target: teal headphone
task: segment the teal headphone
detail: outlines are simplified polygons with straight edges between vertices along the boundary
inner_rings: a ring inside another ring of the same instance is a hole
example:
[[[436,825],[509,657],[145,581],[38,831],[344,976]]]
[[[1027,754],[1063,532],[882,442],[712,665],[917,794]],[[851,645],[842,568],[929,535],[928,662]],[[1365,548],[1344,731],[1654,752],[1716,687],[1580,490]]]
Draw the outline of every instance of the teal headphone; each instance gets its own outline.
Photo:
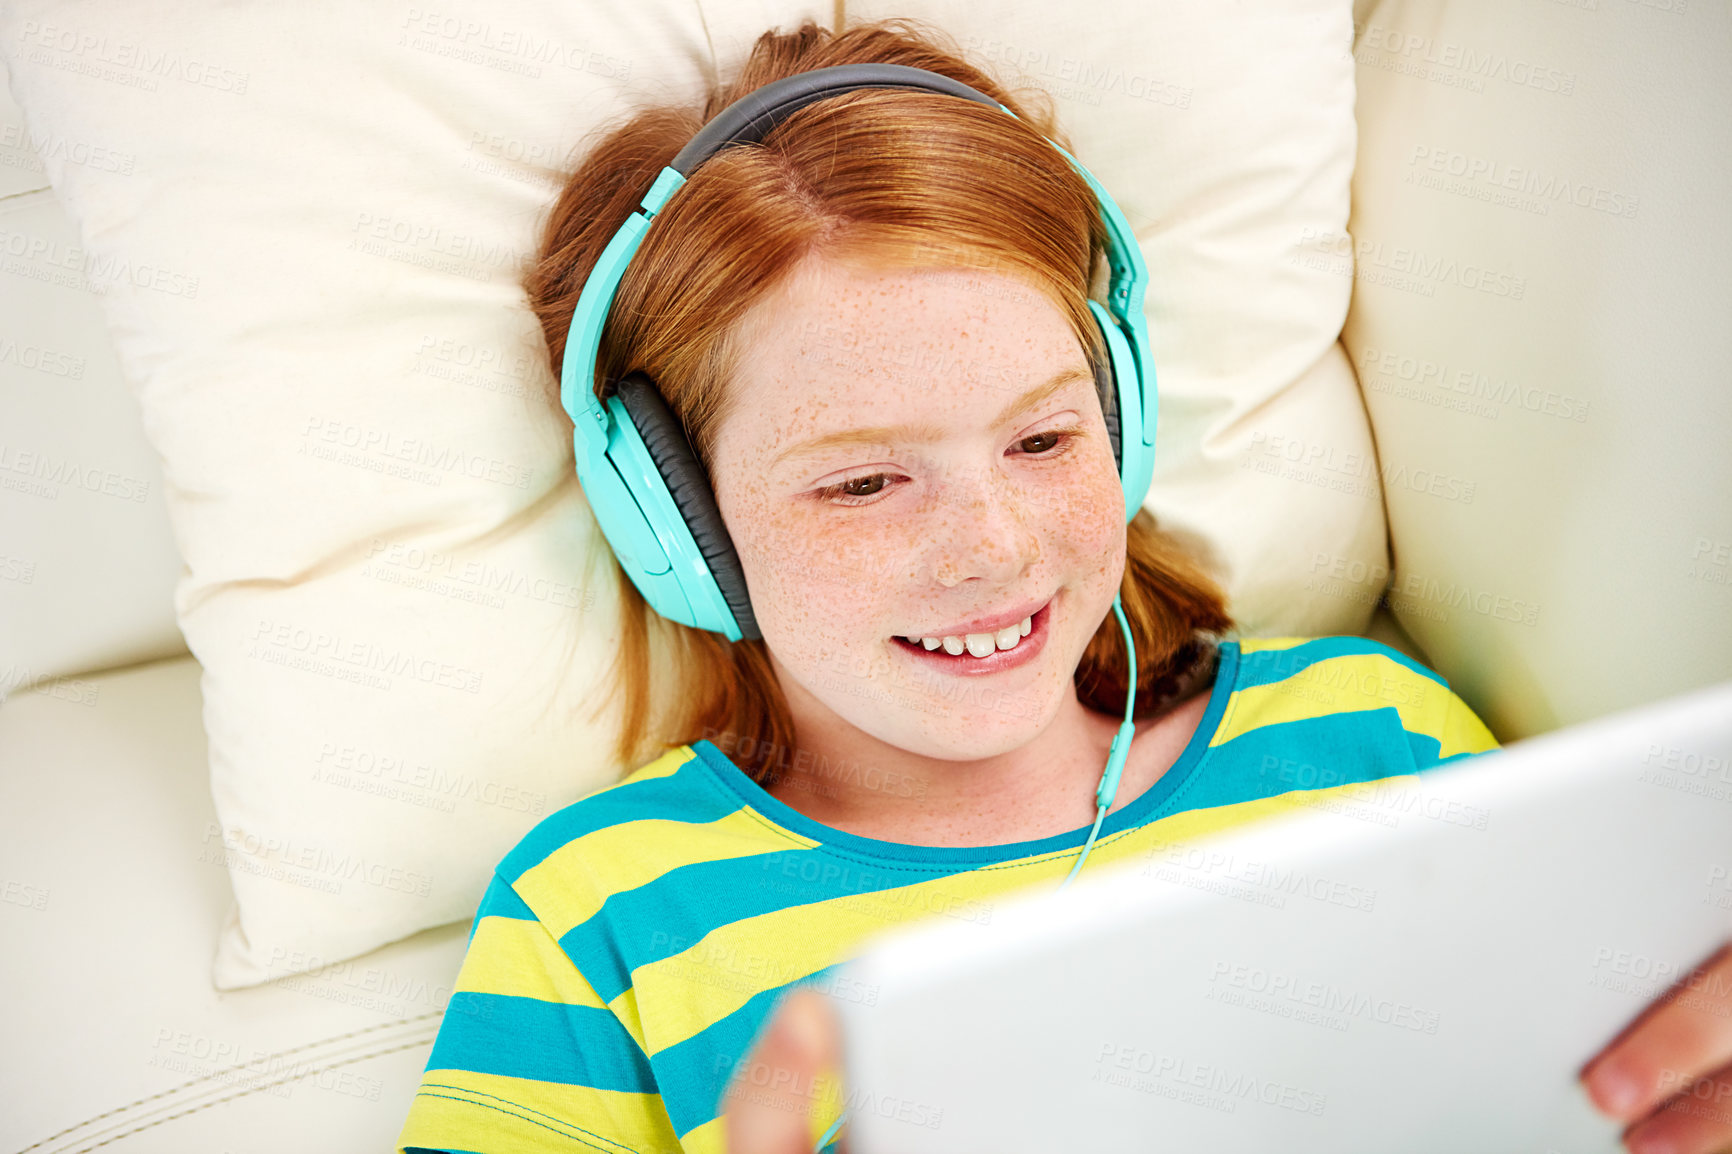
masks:
[[[577,475],[592,511],[622,567],[653,610],[671,620],[738,640],[760,638],[737,553],[716,506],[709,479],[684,429],[651,379],[643,372],[626,373],[603,403],[593,387],[601,333],[622,276],[656,215],[703,162],[730,144],[757,143],[795,111],[819,100],[863,88],[918,89],[951,95],[1015,113],[966,84],[927,70],[892,64],[854,64],[812,70],[760,87],[714,116],[658,175],[639,205],[611,238],[581,291],[567,339],[561,377],[561,403],[572,420]],[[1134,234],[1122,212],[1090,172],[1054,143],[1095,194],[1106,229],[1106,252],[1110,273],[1107,306],[1088,301],[1108,353],[1093,371],[1124,494],[1127,524],[1141,507],[1152,480],[1157,393],[1142,306],[1149,276]],[[1118,597],[1113,603],[1130,659],[1126,710],[1096,792],[1097,816],[1087,841],[1061,888],[1077,875],[1111,805],[1134,732],[1132,716],[1137,681],[1135,643]],[[817,1142],[821,1150],[847,1118],[844,1113]]]

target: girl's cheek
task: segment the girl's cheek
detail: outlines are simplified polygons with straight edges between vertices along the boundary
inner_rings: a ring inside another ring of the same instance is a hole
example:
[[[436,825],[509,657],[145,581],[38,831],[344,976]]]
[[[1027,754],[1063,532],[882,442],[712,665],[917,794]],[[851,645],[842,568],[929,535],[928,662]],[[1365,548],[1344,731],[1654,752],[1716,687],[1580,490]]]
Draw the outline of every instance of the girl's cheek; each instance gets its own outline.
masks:
[[[1048,534],[1078,551],[1102,556],[1111,548],[1115,538],[1122,536],[1123,520],[1123,489],[1115,472],[1094,468],[1082,475],[1076,475],[1049,490],[1042,511]]]
[[[820,622],[836,623],[854,617],[882,591],[892,586],[908,543],[898,536],[844,517],[826,516],[825,511],[786,505],[742,506],[739,510],[751,531],[735,534],[735,542],[756,600],[765,601],[764,614],[804,627]]]

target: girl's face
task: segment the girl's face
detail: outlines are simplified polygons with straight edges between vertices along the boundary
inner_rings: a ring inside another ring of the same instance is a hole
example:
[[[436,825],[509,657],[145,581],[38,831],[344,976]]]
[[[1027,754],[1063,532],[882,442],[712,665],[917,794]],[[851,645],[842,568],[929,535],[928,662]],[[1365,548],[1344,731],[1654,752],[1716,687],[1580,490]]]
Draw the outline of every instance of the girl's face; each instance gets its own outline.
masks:
[[[712,473],[721,513],[740,555],[758,623],[798,727],[844,723],[908,752],[940,759],[982,759],[1026,745],[1075,697],[1072,675],[1119,587],[1125,559],[1123,496],[1087,358],[1060,310],[1025,281],[1005,274],[953,269],[871,270],[813,258],[746,318],[749,341],[712,449]]]

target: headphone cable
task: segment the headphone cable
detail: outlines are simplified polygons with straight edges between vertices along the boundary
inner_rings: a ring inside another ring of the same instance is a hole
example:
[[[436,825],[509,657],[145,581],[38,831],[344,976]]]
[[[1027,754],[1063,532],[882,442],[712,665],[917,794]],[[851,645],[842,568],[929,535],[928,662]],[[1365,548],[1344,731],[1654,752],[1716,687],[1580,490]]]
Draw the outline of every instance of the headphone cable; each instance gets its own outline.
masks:
[[[1124,720],[1112,742],[1107,763],[1096,791],[1097,812],[1089,837],[1070,873],[1057,888],[1062,889],[1075,877],[1094,842],[1102,822],[1113,802],[1134,733],[1133,714],[1137,681],[1137,666],[1134,640],[1119,597],[1115,595],[1112,607],[1124,635],[1129,667],[1129,675]],[[848,1118],[844,1110],[818,1140],[814,1148],[814,1154],[820,1154]]]

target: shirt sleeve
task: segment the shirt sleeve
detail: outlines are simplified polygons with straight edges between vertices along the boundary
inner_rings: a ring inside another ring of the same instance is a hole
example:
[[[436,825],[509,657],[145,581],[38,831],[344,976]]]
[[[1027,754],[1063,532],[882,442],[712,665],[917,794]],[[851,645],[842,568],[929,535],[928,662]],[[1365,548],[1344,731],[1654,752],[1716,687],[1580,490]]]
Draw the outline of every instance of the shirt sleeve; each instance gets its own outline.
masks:
[[[1499,744],[1486,725],[1458,695],[1439,679],[1437,685],[1421,687],[1419,694],[1431,698],[1411,711],[1412,724],[1409,731],[1419,769],[1425,769],[1500,748]]]
[[[605,1004],[546,927],[508,883],[495,874],[477,912],[466,953],[420,1085],[396,1145],[398,1153],[502,1154],[593,1149],[611,1154],[653,1154],[680,1150],[644,1049],[615,1012]]]

